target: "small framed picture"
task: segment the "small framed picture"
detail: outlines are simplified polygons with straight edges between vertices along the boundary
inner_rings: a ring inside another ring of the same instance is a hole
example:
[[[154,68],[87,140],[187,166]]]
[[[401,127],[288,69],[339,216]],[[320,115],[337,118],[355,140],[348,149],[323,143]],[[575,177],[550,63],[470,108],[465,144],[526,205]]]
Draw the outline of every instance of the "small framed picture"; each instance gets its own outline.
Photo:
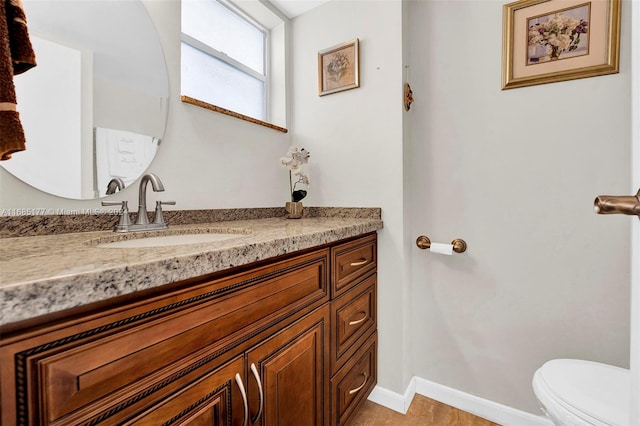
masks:
[[[359,39],[356,39],[328,48],[318,52],[318,86],[319,96],[323,96],[329,94],[359,87]]]
[[[620,14],[620,0],[519,0],[503,6],[503,56],[502,89],[506,89],[610,74],[619,72]]]

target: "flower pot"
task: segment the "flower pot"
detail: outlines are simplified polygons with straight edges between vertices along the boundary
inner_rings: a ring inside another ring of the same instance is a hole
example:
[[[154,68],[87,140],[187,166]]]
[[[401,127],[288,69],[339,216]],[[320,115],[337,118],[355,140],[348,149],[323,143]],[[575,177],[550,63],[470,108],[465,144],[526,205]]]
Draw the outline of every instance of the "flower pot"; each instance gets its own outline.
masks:
[[[287,218],[292,219],[298,219],[302,217],[303,215],[303,203],[301,202],[286,202],[285,207],[285,209],[287,213]]]

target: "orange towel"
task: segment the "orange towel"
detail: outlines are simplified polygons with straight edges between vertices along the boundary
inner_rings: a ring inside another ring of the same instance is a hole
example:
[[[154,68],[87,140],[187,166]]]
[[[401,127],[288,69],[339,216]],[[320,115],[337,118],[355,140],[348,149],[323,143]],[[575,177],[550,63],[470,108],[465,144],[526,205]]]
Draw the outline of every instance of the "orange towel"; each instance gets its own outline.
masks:
[[[29,37],[26,23],[26,19],[22,5],[21,0],[0,0],[0,160],[7,160],[11,158],[12,153],[25,150],[25,134],[16,107],[16,97],[13,77],[28,70],[36,65],[35,56]]]

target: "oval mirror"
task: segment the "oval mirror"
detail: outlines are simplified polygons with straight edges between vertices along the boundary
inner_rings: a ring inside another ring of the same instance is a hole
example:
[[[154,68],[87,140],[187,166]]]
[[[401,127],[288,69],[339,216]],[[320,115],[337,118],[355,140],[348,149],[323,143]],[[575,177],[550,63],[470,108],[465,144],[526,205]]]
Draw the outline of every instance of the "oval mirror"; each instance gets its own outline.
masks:
[[[20,117],[25,130],[27,149],[0,163],[8,171],[22,181],[44,192],[71,199],[94,199],[113,193],[114,185],[107,191],[110,182],[128,185],[140,177],[153,160],[164,134],[168,112],[169,82],[163,51],[153,23],[144,5],[138,0],[59,0],[53,1],[23,0],[28,26],[38,65],[27,72],[14,78]]]

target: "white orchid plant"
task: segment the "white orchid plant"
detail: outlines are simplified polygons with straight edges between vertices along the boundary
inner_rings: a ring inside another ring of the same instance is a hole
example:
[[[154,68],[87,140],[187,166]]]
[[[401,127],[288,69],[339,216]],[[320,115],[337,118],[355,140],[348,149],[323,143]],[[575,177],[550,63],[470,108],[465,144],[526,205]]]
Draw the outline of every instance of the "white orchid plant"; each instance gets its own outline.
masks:
[[[300,148],[293,144],[288,150],[285,156],[280,159],[282,166],[289,169],[289,177],[291,201],[296,202],[301,201],[307,194],[307,190],[296,189],[298,184],[309,185],[309,179],[302,166],[307,163],[310,156],[310,153],[303,148]]]

